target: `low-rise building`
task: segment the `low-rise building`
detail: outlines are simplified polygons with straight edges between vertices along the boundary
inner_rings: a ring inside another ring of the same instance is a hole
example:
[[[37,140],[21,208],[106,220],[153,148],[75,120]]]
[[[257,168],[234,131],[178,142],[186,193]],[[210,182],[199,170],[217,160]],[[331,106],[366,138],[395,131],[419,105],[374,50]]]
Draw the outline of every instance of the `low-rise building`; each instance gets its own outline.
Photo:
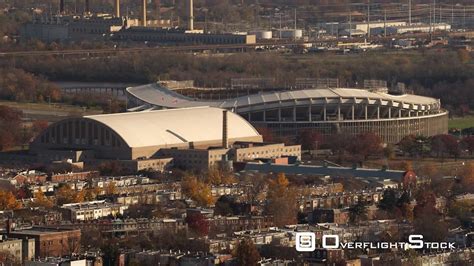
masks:
[[[80,244],[81,232],[80,230],[65,228],[39,227],[33,227],[28,229],[16,230],[11,231],[8,235],[9,237],[21,239],[25,241],[30,239],[34,239],[34,251],[35,257],[65,256],[74,253],[78,253],[80,249]]]
[[[128,205],[122,205],[122,204],[106,202],[105,200],[100,200],[96,201],[92,201],[80,203],[76,203],[64,204],[61,208],[65,211],[63,217],[71,221],[81,221],[94,220],[110,216],[114,217],[118,215],[123,215],[124,211],[128,209]]]

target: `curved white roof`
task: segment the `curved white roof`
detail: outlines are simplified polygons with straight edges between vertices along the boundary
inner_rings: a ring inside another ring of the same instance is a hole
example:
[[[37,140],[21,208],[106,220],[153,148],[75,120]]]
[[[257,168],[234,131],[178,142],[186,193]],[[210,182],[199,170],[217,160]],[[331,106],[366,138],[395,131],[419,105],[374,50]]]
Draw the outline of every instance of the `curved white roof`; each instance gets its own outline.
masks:
[[[201,106],[211,106],[228,109],[237,108],[254,105],[258,105],[286,101],[294,101],[310,99],[338,99],[342,98],[349,99],[353,98],[364,99],[377,100],[407,104],[420,105],[435,105],[439,104],[439,100],[434,98],[409,94],[399,95],[395,95],[379,92],[372,92],[367,90],[350,88],[334,88],[310,89],[276,92],[268,92],[249,95],[226,100],[214,101],[203,101],[187,97],[170,90],[156,83],[139,86],[126,88],[128,93],[141,100],[152,105],[169,108],[177,108]]]
[[[193,142],[197,143],[201,142],[218,141],[222,140],[223,109],[207,107],[191,108],[175,109],[154,111],[136,112],[87,116],[83,118],[94,120],[101,123],[115,131],[131,147],[164,146],[170,146]],[[259,133],[243,118],[231,112],[228,112],[228,135],[229,139],[235,139],[259,136]]]

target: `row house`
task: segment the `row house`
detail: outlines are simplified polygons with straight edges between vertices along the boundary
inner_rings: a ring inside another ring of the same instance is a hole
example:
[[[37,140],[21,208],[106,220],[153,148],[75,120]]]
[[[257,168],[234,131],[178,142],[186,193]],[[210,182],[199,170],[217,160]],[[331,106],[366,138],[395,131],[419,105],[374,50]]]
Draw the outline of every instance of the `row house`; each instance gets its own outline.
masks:
[[[128,205],[139,204],[149,204],[166,203],[168,202],[182,199],[181,191],[172,191],[162,190],[156,192],[125,195],[121,195],[116,198],[117,203]]]
[[[241,195],[245,192],[244,191],[243,187],[237,186],[212,186],[211,189],[211,193],[213,197],[219,197],[225,195]]]
[[[125,187],[137,185],[142,184],[146,184],[150,183],[150,179],[148,177],[138,176],[121,176],[119,177],[101,177],[93,178],[92,181],[92,186],[102,188],[106,188],[112,183],[117,187]]]
[[[85,171],[83,172],[74,172],[64,173],[52,174],[51,177],[51,181],[54,182],[67,182],[82,181],[86,181],[91,178],[94,178],[99,176],[99,172],[95,171]]]
[[[82,220],[82,221],[99,219],[104,217],[122,215],[127,208],[128,210],[128,205],[122,205],[122,204],[106,202],[105,200],[100,200],[98,201],[92,201],[88,202],[76,203],[65,204],[61,207],[64,211],[64,218],[65,218],[71,221],[75,221]]]
[[[308,213],[315,209],[322,208],[340,208],[349,207],[355,204],[360,201],[366,202],[368,204],[377,204],[381,200],[383,193],[378,191],[376,192],[368,192],[357,194],[349,194],[343,193],[325,196],[323,197],[308,197],[301,199],[299,204],[302,212]]]
[[[126,234],[138,234],[142,232],[159,232],[161,231],[176,232],[180,230],[187,230],[187,224],[181,219],[169,219],[147,218],[140,218],[138,219],[119,219],[113,220],[105,219],[107,220],[85,221],[78,221],[78,222],[68,226],[85,230],[96,229],[105,234],[111,234],[115,235]]]
[[[209,231],[211,235],[225,233],[229,234],[238,231],[252,230],[256,230],[268,228],[274,226],[273,220],[273,216],[235,216],[231,217],[223,217],[211,218],[207,220],[209,223]]]

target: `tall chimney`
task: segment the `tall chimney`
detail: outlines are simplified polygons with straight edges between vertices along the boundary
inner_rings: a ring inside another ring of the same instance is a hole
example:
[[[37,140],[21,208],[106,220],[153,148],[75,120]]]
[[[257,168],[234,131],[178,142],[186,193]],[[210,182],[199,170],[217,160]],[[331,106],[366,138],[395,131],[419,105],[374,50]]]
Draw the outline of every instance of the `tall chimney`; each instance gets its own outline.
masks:
[[[120,0],[115,0],[114,10],[115,16],[116,17],[120,17]]]
[[[142,26],[146,27],[147,25],[147,0],[143,0],[142,3]]]
[[[222,147],[226,149],[229,148],[228,137],[228,123],[227,110],[223,110],[223,119],[222,136]]]
[[[85,13],[90,13],[90,0],[85,0]]]
[[[187,13],[188,25],[188,30],[192,31],[194,29],[193,20],[194,19],[193,14],[193,0],[187,0]]]
[[[161,15],[160,10],[161,6],[161,2],[160,0],[156,0],[154,1],[155,5],[156,19],[156,20],[160,21],[161,19]]]
[[[63,14],[64,12],[64,6],[65,8],[64,4],[64,0],[60,0],[59,5],[59,10],[60,14]]]

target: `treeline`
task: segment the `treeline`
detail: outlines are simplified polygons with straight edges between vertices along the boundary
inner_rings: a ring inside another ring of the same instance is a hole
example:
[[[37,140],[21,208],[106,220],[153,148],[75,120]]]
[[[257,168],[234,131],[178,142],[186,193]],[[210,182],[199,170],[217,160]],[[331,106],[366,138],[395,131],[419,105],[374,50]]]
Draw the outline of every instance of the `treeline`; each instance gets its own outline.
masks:
[[[0,98],[2,99],[25,102],[32,102],[55,101],[60,100],[60,89],[43,78],[35,76],[20,69],[12,68],[0,68]]]
[[[26,128],[22,123],[22,112],[14,108],[6,106],[0,105],[0,151],[8,150],[16,146],[28,143],[29,141],[40,133],[48,126],[47,122],[42,120],[38,120],[34,121],[30,127]]]
[[[362,83],[366,79],[377,79],[386,80],[390,83],[401,82],[407,84],[408,88],[419,94],[441,98],[443,106],[454,110],[464,107],[474,108],[474,90],[470,89],[474,86],[474,64],[472,64],[471,54],[463,52],[425,50],[427,51],[402,52],[394,54],[367,53],[362,56],[352,56],[322,55],[299,58],[291,56],[263,53],[248,53],[214,57],[208,57],[184,54],[163,53],[122,55],[116,57],[85,60],[71,58],[37,57],[26,58],[16,63],[16,66],[34,74],[44,76],[51,80],[109,81],[146,83],[169,79],[183,80],[194,79],[197,86],[215,87],[228,86],[231,78],[246,77],[271,77],[283,86],[292,84],[296,78],[303,77],[326,78],[339,78],[341,86],[355,86]]]

